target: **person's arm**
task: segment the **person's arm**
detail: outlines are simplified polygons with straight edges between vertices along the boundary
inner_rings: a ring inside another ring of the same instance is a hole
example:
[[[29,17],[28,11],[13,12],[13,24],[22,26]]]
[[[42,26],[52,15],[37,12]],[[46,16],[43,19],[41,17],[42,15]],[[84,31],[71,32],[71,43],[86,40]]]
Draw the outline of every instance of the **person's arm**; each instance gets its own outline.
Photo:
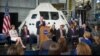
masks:
[[[12,37],[11,30],[9,32],[9,36]]]
[[[58,29],[56,33],[57,38],[61,37],[60,36],[60,30]]]
[[[68,37],[70,38],[71,36],[71,32],[70,31],[72,30],[68,29],[67,36]]]
[[[66,36],[66,30],[64,28],[63,32],[65,38]]]
[[[27,33],[26,37],[29,38],[30,36],[29,30],[27,28]]]
[[[58,30],[54,29],[54,35],[56,36],[57,31]]]
[[[43,26],[47,25],[46,24],[44,20],[43,22]]]
[[[18,37],[18,33],[15,29],[16,35],[16,37]]]
[[[79,29],[76,29],[76,34],[78,38],[79,36]]]
[[[40,26],[39,21],[37,21],[36,24],[36,28],[39,28]]]
[[[28,35],[30,35],[30,33],[28,29],[27,32],[28,30]]]
[[[24,35],[23,28],[21,31],[21,37],[25,36]]]

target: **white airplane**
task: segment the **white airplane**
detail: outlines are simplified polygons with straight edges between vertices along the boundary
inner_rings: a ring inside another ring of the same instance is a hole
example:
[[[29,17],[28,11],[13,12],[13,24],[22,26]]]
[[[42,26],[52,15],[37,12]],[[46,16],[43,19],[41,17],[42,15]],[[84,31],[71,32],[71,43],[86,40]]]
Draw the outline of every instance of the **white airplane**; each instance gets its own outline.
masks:
[[[61,23],[62,24],[66,26],[64,28],[66,29],[66,33],[68,31],[68,27],[69,25],[63,13],[61,12],[63,11],[60,11],[55,8],[49,3],[40,3],[40,4],[35,10],[31,10],[26,18],[19,27],[19,32],[20,32],[24,24],[27,25],[28,28],[30,33],[36,35],[37,35],[36,32],[37,32],[36,23],[40,18],[42,16],[44,18],[44,22],[45,20],[47,27],[48,25],[51,26],[54,24],[55,24],[56,29],[60,28]]]

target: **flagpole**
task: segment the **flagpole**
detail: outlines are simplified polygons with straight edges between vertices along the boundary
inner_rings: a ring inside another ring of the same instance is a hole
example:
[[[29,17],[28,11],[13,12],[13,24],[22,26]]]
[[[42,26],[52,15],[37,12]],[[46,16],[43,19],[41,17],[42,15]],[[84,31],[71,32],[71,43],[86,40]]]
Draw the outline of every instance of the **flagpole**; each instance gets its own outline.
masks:
[[[8,6],[8,0],[6,0],[6,6]]]
[[[8,4],[8,0],[4,0],[6,1],[5,4],[5,9],[6,7],[5,12],[7,12],[8,11],[9,13]]]
[[[39,0],[36,0],[36,8],[38,6],[39,2]]]

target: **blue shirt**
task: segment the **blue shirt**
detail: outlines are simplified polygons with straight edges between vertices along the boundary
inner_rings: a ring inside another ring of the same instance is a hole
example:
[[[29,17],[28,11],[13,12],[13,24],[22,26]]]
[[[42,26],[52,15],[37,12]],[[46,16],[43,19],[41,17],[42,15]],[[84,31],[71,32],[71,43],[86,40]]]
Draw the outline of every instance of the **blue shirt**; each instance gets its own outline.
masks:
[[[92,46],[92,43],[90,39],[87,39],[83,38],[82,37],[81,42],[83,42],[89,45],[90,46]]]

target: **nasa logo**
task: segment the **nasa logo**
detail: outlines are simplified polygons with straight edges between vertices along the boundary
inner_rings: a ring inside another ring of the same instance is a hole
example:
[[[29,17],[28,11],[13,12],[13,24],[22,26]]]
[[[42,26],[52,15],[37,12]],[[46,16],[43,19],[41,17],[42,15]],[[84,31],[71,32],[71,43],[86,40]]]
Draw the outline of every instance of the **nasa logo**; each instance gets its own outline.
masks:
[[[44,34],[47,35],[48,33],[48,31],[46,30],[44,30]]]

